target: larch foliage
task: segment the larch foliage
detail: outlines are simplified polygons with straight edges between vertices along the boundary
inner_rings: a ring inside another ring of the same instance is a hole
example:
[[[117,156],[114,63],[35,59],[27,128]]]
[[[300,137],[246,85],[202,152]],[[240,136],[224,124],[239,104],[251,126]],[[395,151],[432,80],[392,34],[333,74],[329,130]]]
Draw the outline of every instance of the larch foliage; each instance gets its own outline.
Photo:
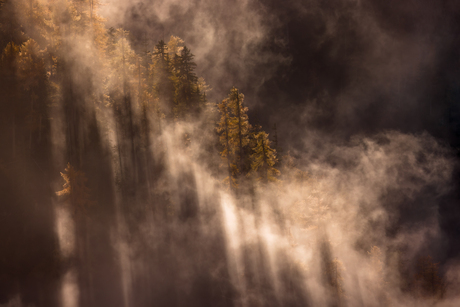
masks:
[[[228,104],[230,111],[230,123],[229,127],[230,137],[230,148],[235,157],[235,163],[240,174],[245,170],[245,162],[250,158],[245,155],[245,149],[250,142],[250,132],[251,126],[249,123],[247,112],[248,112],[248,108],[244,106],[244,95],[238,91],[238,89],[233,87],[227,99],[226,104]]]
[[[201,100],[202,98],[203,103],[207,103],[207,101],[206,96],[209,91],[211,91],[211,89],[210,87],[202,77],[199,77],[197,83],[198,90],[201,95]]]
[[[111,63],[113,71],[111,78],[112,86],[119,89],[129,87],[130,82],[133,78],[135,68],[136,58],[137,60],[135,53],[132,49],[128,40],[129,32],[123,29],[117,29],[114,34],[115,38],[114,45],[109,49],[110,51]]]
[[[3,51],[1,57],[1,69],[12,76],[14,75],[16,69],[17,59],[17,58],[19,54],[20,46],[18,46],[13,42],[9,42]]]
[[[174,86],[176,82],[175,77],[173,73],[167,44],[161,39],[155,47],[151,57],[151,61],[149,69],[149,78],[151,81],[151,94],[159,119],[164,117],[173,118],[174,92]]]
[[[184,41],[180,38],[176,36],[171,35],[169,42],[167,44],[167,48],[170,58],[174,58],[176,56],[180,56],[181,54],[181,52],[184,47]]]
[[[247,111],[248,109],[243,105],[244,95],[239,93],[236,88],[232,88],[230,94],[218,106],[221,117],[217,128],[220,138],[220,142],[222,146],[221,156],[228,161],[230,172],[233,177],[233,180],[236,180],[238,176],[245,173],[250,168],[249,163],[249,156],[244,154],[250,142],[249,133],[251,127],[248,120]]]
[[[229,186],[230,190],[237,187],[237,183],[235,177],[236,170],[236,166],[232,158],[232,153],[234,150],[229,146],[232,144],[230,140],[230,118],[228,106],[228,99],[224,99],[218,106],[220,114],[220,119],[218,123],[217,131],[219,135],[219,140],[221,145],[223,149],[220,153],[221,157],[226,165],[228,170],[228,176],[224,180]]]
[[[26,90],[30,90],[40,85],[40,81],[46,78],[45,64],[41,55],[42,53],[39,48],[38,44],[34,40],[30,39],[20,47],[18,62],[19,74],[22,81],[22,85]]]
[[[277,162],[276,153],[275,149],[271,148],[270,143],[271,143],[266,132],[260,130],[255,137],[256,143],[251,156],[251,167],[252,171],[258,174],[257,178],[266,182],[271,182],[276,181],[280,173],[274,166]]]
[[[1,91],[2,97],[5,101],[18,101],[18,91],[14,89],[16,82],[15,82],[17,74],[16,73],[19,55],[20,46],[17,46],[14,42],[10,42],[4,49],[0,58],[0,76],[2,83],[3,89],[10,89],[5,91]],[[12,104],[13,108],[17,108],[16,104]]]

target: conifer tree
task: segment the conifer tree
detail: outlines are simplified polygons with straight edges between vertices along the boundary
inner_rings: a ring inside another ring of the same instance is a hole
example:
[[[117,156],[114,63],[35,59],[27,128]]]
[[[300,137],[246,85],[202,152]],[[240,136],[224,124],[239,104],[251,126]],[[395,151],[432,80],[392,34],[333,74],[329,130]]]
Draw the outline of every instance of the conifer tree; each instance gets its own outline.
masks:
[[[248,173],[251,168],[250,153],[247,152],[250,150],[250,131],[251,127],[249,123],[247,114],[248,108],[244,107],[243,103],[244,99],[244,95],[239,93],[236,88],[232,88],[228,96],[218,106],[221,117],[217,129],[220,138],[220,142],[223,150],[220,153],[227,165],[228,172],[228,176],[225,181],[229,180],[229,184],[230,188],[238,188],[238,178]]]
[[[194,71],[196,64],[193,60],[194,56],[186,46],[184,46],[179,57],[176,56],[176,62],[175,62],[177,78],[176,97],[176,102],[177,114],[182,117],[191,112],[197,112],[199,109],[200,98],[199,100],[199,90],[197,85],[198,79]]]
[[[227,99],[227,103],[231,111],[230,120],[230,141],[232,152],[235,156],[235,164],[237,167],[237,172],[241,174],[249,170],[249,164],[248,166],[249,156],[245,154],[245,150],[249,144],[250,138],[249,139],[251,126],[249,122],[247,114],[248,108],[244,106],[244,95],[240,93],[237,88],[232,88],[230,93]]]
[[[154,97],[157,101],[159,107],[159,113],[164,113],[169,118],[173,118],[174,100],[174,79],[171,62],[168,51],[168,47],[162,39],[155,47],[152,57],[152,63],[150,69],[150,73],[153,80],[153,87]]]
[[[219,135],[219,140],[223,148],[220,154],[222,158],[226,163],[228,172],[228,177],[224,179],[227,181],[228,179],[229,190],[231,191],[236,185],[236,180],[234,176],[234,172],[235,166],[232,159],[231,154],[234,150],[231,149],[230,130],[230,122],[228,104],[228,99],[224,99],[218,106],[221,115],[220,120],[218,123],[217,131]]]
[[[259,174],[258,180],[262,179],[265,182],[276,181],[276,177],[280,174],[279,170],[275,169],[274,166],[277,161],[276,156],[276,150],[271,148],[269,139],[267,133],[263,131],[259,131],[255,137],[256,143],[251,156],[252,164],[251,162],[251,167],[253,171]]]
[[[21,12],[23,17],[20,21],[21,21],[21,30],[27,33],[27,37],[35,40],[41,45],[45,45],[46,41],[47,33],[51,30],[52,22],[50,24],[51,14],[50,5],[42,2],[38,0],[16,0],[12,2],[15,7],[16,11]]]
[[[177,56],[180,56],[182,51],[184,47],[184,41],[180,38],[176,36],[171,35],[171,36],[167,44],[169,56],[172,60],[173,59]]]
[[[116,118],[117,142],[120,172],[121,179],[127,179],[128,172],[124,172],[123,167],[128,166],[126,163],[122,164],[122,155],[129,152],[131,166],[130,170],[134,170],[131,179],[136,178],[136,149],[135,140],[136,136],[133,116],[132,94],[133,89],[132,87],[133,81],[137,79],[135,75],[136,67],[136,54],[131,48],[127,37],[129,33],[123,29],[117,29],[115,35],[117,36],[115,45],[112,49],[112,64],[114,69],[112,85],[113,87],[112,100]]]

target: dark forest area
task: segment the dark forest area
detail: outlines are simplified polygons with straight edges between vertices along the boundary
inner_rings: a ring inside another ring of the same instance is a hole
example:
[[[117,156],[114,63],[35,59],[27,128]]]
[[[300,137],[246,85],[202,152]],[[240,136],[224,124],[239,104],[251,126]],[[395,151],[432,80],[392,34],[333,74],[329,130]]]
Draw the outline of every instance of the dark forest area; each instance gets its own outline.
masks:
[[[460,130],[460,20],[460,6],[451,1],[410,3],[348,0],[320,1],[252,1],[98,0],[0,0],[0,307],[191,306],[457,306],[460,301],[460,179],[459,166]]]

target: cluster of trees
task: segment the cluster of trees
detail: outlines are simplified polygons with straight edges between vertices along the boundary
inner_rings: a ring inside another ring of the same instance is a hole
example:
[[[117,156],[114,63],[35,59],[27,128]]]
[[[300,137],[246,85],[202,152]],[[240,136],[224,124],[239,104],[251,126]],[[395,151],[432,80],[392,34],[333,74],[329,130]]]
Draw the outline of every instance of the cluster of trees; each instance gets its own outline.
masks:
[[[53,6],[52,2],[28,1],[4,1],[1,6],[6,13],[26,12],[24,24],[12,24],[18,31],[4,46],[7,39],[6,21],[2,28],[2,88],[7,101],[15,101],[9,125],[13,131],[26,126],[29,131],[29,148],[34,140],[40,141],[45,122],[49,117],[49,109],[63,101],[69,125],[67,139],[72,152],[68,154],[70,163],[77,167],[81,165],[78,150],[77,123],[88,104],[94,109],[112,107],[118,123],[123,128],[126,124],[133,140],[138,133],[135,128],[148,129],[152,127],[135,127],[135,109],[145,121],[154,116],[161,130],[161,119],[179,120],[196,116],[205,106],[208,87],[202,78],[198,78],[194,71],[197,64],[193,61],[194,56],[180,38],[172,36],[167,44],[161,39],[151,52],[143,45],[138,53],[132,49],[128,38],[129,33],[122,29],[105,29],[103,20],[97,13],[98,1],[63,1],[68,6]],[[228,97],[219,104],[221,115],[218,129],[223,149],[221,153],[231,169],[230,181],[236,181],[237,177],[246,175],[252,170],[266,181],[273,181],[278,172],[274,167],[276,161],[276,151],[270,147],[269,136],[258,127],[254,128],[249,124],[243,95],[233,88]],[[13,153],[17,146],[24,146],[24,140],[18,140],[18,133],[13,133],[11,143]],[[88,62],[88,67],[78,67],[83,61]],[[90,46],[87,38],[80,37],[89,35]],[[20,116],[26,123],[19,122]],[[84,41],[87,46],[79,46]]]
[[[78,262],[81,266],[80,283],[89,285],[94,278],[90,269],[96,258],[91,254],[96,238],[106,237],[114,218],[112,179],[115,173],[115,186],[121,196],[122,209],[133,229],[144,207],[162,203],[151,210],[165,221],[171,218],[173,195],[180,195],[185,206],[193,207],[194,199],[188,190],[175,192],[169,187],[155,190],[164,168],[161,152],[165,151],[160,142],[153,144],[157,136],[161,135],[164,125],[198,118],[205,108],[210,106],[220,111],[221,118],[215,118],[215,143],[220,145],[221,156],[228,167],[228,181],[233,191],[245,179],[252,178],[261,182],[272,182],[278,176],[276,150],[271,147],[267,133],[249,123],[243,95],[236,89],[231,90],[229,96],[217,105],[207,103],[206,94],[209,89],[204,80],[196,75],[194,57],[191,51],[180,38],[173,36],[166,42],[162,39],[151,49],[147,41],[133,49],[127,30],[106,28],[104,19],[98,14],[99,0],[86,0],[40,1],[36,0],[0,0],[0,94],[2,98],[0,133],[2,148],[0,152],[0,182],[11,182],[13,189],[1,191],[3,200],[13,199],[3,211],[16,216],[20,220],[42,221],[48,219],[47,227],[41,227],[48,245],[37,239],[37,245],[48,246],[40,272],[60,271],[55,266],[64,266],[67,260],[55,262],[57,244],[54,239],[53,210],[49,200],[53,199],[68,206],[73,215],[76,227]],[[60,171],[64,181],[62,188],[50,190],[50,182],[56,181]],[[31,202],[47,218],[37,219],[28,207]],[[176,216],[189,216],[194,210],[175,208]],[[185,186],[194,186],[190,176],[184,173],[184,178],[177,179]],[[13,270],[0,284],[9,283],[19,275]],[[97,226],[96,220],[103,211],[107,217],[103,220],[107,227]],[[12,253],[5,258],[8,263],[19,257]],[[4,225],[6,233],[15,227],[13,223]],[[20,192],[35,187],[28,197]],[[6,242],[5,250],[16,251]],[[31,258],[30,265],[35,266]]]
[[[180,38],[172,36],[166,44],[162,39],[150,51],[145,44],[134,51],[129,40],[129,33],[122,29],[106,29],[103,18],[97,14],[98,0],[72,1],[0,0],[0,90],[2,111],[0,115],[0,187],[0,196],[5,202],[0,215],[13,217],[1,225],[2,234],[14,234],[13,238],[2,237],[0,248],[3,253],[0,265],[0,303],[8,293],[27,292],[22,287],[27,284],[42,285],[30,291],[30,301],[49,306],[56,305],[53,282],[69,266],[78,266],[80,284],[85,287],[95,283],[103,284],[109,273],[97,275],[94,263],[103,262],[116,267],[113,249],[108,248],[95,254],[101,241],[109,245],[109,232],[115,223],[113,191],[113,173],[115,173],[122,200],[122,209],[134,229],[140,211],[148,203],[151,207],[154,200],[164,206],[155,210],[167,217],[170,202],[168,194],[151,196],[153,186],[163,170],[161,158],[154,160],[152,150],[152,134],[161,134],[161,123],[187,120],[199,114],[205,106],[207,87],[203,79],[197,77],[192,53]],[[59,256],[59,245],[56,239],[54,220],[54,210],[51,200],[67,205],[75,221],[76,251],[75,259],[64,259]],[[60,171],[64,181],[62,188],[49,189]],[[82,303],[89,306],[92,299],[89,292],[83,290]],[[108,138],[115,139],[115,147],[108,147]],[[18,232],[17,225],[26,225]],[[107,297],[102,300],[107,303],[112,298]]]
[[[198,78],[195,72],[194,56],[180,38],[172,36],[168,42],[160,40],[152,50],[148,50],[146,40],[136,53],[129,42],[129,33],[122,29],[105,29],[104,20],[96,12],[100,4],[98,0],[78,1],[44,2],[36,0],[3,1],[1,5],[3,14],[15,16],[2,22],[0,47],[2,48],[0,77],[2,82],[2,96],[7,101],[15,101],[9,105],[4,121],[12,132],[6,136],[12,158],[25,148],[35,155],[39,150],[33,150],[34,146],[42,142],[44,136],[50,136],[50,121],[62,107],[65,117],[66,160],[77,169],[81,169],[85,135],[88,129],[83,122],[101,110],[112,110],[115,120],[120,182],[129,176],[128,168],[136,170],[140,152],[148,150],[150,143],[149,134],[154,130],[161,131],[161,122],[184,120],[196,117],[206,105],[206,94],[208,87],[202,78]],[[252,175],[258,180],[266,182],[275,181],[280,172],[274,167],[277,162],[276,151],[270,144],[269,135],[258,126],[252,127],[249,123],[243,95],[233,88],[227,98],[218,105],[221,117],[217,124],[221,146],[221,155],[228,169],[228,183],[234,190],[238,185],[237,181]],[[94,116],[98,127],[109,131],[110,122],[101,122],[101,117]]]
[[[276,177],[281,173],[274,167],[277,162],[276,149],[271,147],[271,143],[266,132],[262,130],[260,126],[254,128],[250,125],[247,114],[248,108],[244,106],[244,95],[240,93],[237,88],[232,88],[229,95],[218,105],[220,114],[217,130],[219,134],[219,139],[222,147],[221,156],[228,169],[228,175],[225,180],[232,191],[238,187],[238,179],[244,176],[253,175],[257,181],[262,181],[266,183],[276,181]]]
[[[110,251],[96,255],[91,253],[99,242],[109,242],[109,229],[114,225],[112,179],[115,172],[124,213],[134,229],[140,216],[145,215],[145,207],[151,208],[154,200],[164,206],[152,209],[159,219],[171,219],[171,195],[177,192],[185,207],[178,215],[185,218],[193,214],[192,180],[187,174],[177,180],[182,191],[173,191],[170,187],[155,190],[164,167],[161,155],[154,155],[152,149],[162,152],[161,143],[153,144],[152,135],[161,135],[163,124],[197,119],[206,107],[215,107],[219,115],[215,119],[215,134],[225,174],[223,184],[232,192],[243,192],[242,185],[247,182],[263,185],[278,182],[280,178],[277,135],[271,143],[268,133],[259,126],[250,124],[243,94],[233,87],[225,99],[213,106],[205,99],[209,89],[204,80],[196,75],[194,56],[181,38],[171,36],[168,42],[161,40],[149,51],[146,42],[135,50],[131,46],[128,32],[123,29],[106,28],[103,19],[97,14],[98,0],[63,0],[58,2],[33,0],[0,0],[0,92],[2,111],[0,115],[0,184],[8,188],[0,190],[0,197],[9,205],[2,208],[1,215],[16,217],[0,226],[0,233],[15,232],[24,246],[28,246],[30,256],[24,256],[10,239],[0,240],[1,250],[6,250],[1,263],[0,288],[6,289],[33,270],[39,277],[58,270],[66,264],[56,258],[58,247],[54,237],[53,215],[49,200],[55,197],[69,205],[76,222],[77,246],[80,268],[79,284],[104,283],[104,277],[93,276],[92,264],[114,258]],[[442,296],[444,285],[431,258],[421,258],[411,287],[418,289],[423,296],[435,297]],[[339,306],[345,300],[341,262],[332,256],[328,245],[322,246],[324,281]],[[283,167],[293,180],[304,183],[308,180],[306,173],[297,169],[291,155],[283,157]],[[376,273],[383,280],[381,254],[379,248],[373,248],[370,253]],[[307,224],[326,215],[327,205],[311,206],[311,215],[306,218]],[[64,167],[61,175],[64,181],[62,189],[51,190],[49,184]],[[53,151],[62,145],[64,165],[53,162]],[[15,227],[25,221],[33,230],[16,231]],[[106,148],[109,137],[115,137],[114,148]],[[91,294],[82,297],[83,304],[91,305]],[[28,232],[35,232],[41,238],[28,240]],[[42,299],[41,305],[52,306],[58,304]],[[42,256],[38,265],[33,250]],[[63,144],[56,145],[56,140],[63,140]],[[34,210],[29,210],[29,204],[34,204]]]

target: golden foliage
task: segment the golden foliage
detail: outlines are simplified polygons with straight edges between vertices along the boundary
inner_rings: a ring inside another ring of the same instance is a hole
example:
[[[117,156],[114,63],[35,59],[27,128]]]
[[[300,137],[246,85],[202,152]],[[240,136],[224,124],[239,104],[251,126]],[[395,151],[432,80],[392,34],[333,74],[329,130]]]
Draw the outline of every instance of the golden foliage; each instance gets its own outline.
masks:
[[[273,167],[277,161],[276,154],[276,150],[271,148],[267,132],[261,131],[255,135],[256,144],[253,149],[253,153],[251,156],[252,164],[251,162],[251,167],[253,171],[260,174],[258,180],[264,179],[266,181],[275,181],[278,179],[276,177],[280,175],[280,171]]]

